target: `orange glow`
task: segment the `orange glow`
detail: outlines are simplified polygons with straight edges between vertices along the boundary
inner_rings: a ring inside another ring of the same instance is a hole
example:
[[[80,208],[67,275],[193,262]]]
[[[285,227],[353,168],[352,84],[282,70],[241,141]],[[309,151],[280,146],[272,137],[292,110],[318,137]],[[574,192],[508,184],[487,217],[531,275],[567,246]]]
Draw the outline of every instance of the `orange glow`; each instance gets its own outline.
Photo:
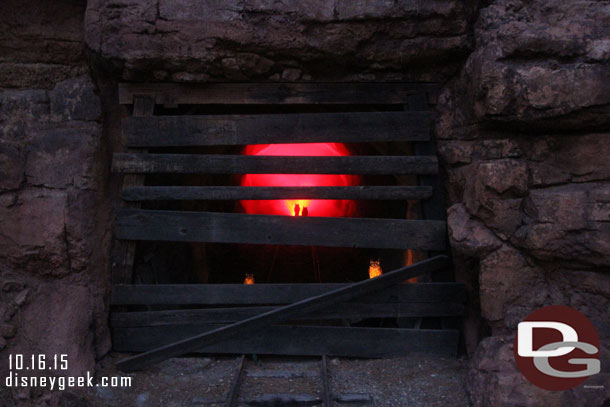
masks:
[[[247,285],[251,285],[255,284],[254,274],[249,274],[249,273],[245,275],[244,284]]]
[[[405,266],[409,266],[413,264],[414,262],[413,256],[413,252],[410,248],[407,252]],[[415,283],[419,280],[418,279],[417,277],[413,277],[409,279],[408,278],[407,282],[411,283]]]
[[[373,261],[375,260],[371,260],[370,262],[369,271],[369,278],[371,279],[382,275],[383,273],[380,264],[379,260]]]
[[[312,200],[284,200],[284,202],[286,206],[291,212],[291,216],[302,216],[302,212],[304,208],[308,208],[311,201]],[[298,207],[295,205],[298,205],[299,211],[298,215],[294,210]]]
[[[355,207],[353,201],[345,200],[324,200],[308,199],[304,197],[300,199],[280,200],[246,200],[240,201],[246,213],[253,214],[262,214],[295,216],[295,205],[298,204],[301,212],[307,207],[306,216],[321,216],[340,217],[353,215]],[[241,186],[345,186],[358,185],[360,177],[351,175],[331,174],[245,174],[241,180]],[[346,147],[340,143],[309,143],[307,144],[280,144],[252,145],[245,147],[243,154],[248,155],[273,156],[346,156],[350,155]]]

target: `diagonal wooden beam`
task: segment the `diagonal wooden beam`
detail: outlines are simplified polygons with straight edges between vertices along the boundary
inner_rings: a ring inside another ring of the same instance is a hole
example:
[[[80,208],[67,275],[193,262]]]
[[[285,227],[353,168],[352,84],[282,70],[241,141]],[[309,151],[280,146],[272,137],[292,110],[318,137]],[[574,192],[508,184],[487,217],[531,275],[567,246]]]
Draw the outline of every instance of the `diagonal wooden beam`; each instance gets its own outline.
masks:
[[[286,306],[280,307],[266,313],[176,342],[149,351],[117,362],[117,368],[126,372],[138,370],[167,359],[195,351],[205,346],[231,338],[237,335],[243,335],[268,326],[286,321],[292,318],[330,306],[337,303],[347,301],[359,296],[382,289],[420,275],[441,269],[449,265],[449,258],[443,255],[439,255],[410,266],[404,267],[387,273],[381,276],[351,284],[323,294],[305,299]]]

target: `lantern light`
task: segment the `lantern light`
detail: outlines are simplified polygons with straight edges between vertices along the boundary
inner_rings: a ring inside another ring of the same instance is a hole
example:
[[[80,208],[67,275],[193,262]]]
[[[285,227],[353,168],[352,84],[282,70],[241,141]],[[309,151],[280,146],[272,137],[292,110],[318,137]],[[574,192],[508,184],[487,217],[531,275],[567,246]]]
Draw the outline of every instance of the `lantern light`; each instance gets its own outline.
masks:
[[[369,278],[373,278],[382,275],[382,269],[380,265],[380,261],[378,260],[370,260],[369,273]]]

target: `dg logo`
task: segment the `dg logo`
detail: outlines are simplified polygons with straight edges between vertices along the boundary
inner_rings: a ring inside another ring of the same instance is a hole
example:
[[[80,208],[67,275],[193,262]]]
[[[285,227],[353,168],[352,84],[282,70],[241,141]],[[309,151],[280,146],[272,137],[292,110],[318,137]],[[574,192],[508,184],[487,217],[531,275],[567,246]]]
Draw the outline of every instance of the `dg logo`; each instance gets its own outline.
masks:
[[[582,383],[590,376],[600,372],[599,349],[600,349],[598,335],[592,323],[581,313],[576,310],[566,306],[546,306],[532,313],[522,322],[518,324],[518,329],[514,342],[514,353],[516,364],[526,379],[540,388],[557,391],[570,389]]]

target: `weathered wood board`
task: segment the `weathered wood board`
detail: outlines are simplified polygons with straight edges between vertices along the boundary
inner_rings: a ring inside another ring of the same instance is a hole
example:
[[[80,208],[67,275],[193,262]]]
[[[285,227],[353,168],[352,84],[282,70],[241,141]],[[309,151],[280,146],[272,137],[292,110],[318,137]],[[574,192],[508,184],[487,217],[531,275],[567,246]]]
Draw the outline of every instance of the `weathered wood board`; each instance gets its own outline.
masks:
[[[120,239],[130,240],[235,243],[270,244],[340,247],[433,250],[445,250],[446,223],[441,221],[360,218],[304,217],[207,212],[172,211],[119,209],[116,216],[115,236]]]
[[[276,307],[269,306],[249,306],[244,307],[194,309],[130,312],[112,312],[111,317],[111,326],[116,327],[157,326],[206,323],[232,323],[271,311]],[[464,316],[464,304],[447,302],[431,303],[393,303],[377,304],[350,302],[351,303],[335,304],[332,309],[320,310],[310,315],[304,315],[297,320],[360,320],[368,318],[436,317],[455,316]]]
[[[112,166],[113,172],[147,174],[154,173],[199,174],[203,173],[208,174],[375,174],[379,175],[390,174],[436,174],[438,170],[438,162],[436,156],[283,156],[226,155],[222,154],[205,155],[195,154],[148,154],[114,153]]]
[[[364,328],[309,326],[270,326],[262,330],[247,333],[222,341],[198,347],[191,351],[196,353],[223,354],[321,355],[352,357],[388,357],[403,356],[423,352],[448,356],[456,356],[459,332],[455,330],[429,330],[378,328]],[[193,325],[170,325],[159,327],[113,328],[113,344],[115,350],[121,352],[146,352],[169,343],[180,341],[204,332],[209,332],[224,326],[219,324],[197,324]]]
[[[252,285],[232,284],[124,284],[113,286],[111,301],[112,305],[255,305],[270,304],[268,305],[286,304],[323,294],[345,286],[348,284],[258,284]],[[396,285],[385,289],[381,292],[375,292],[358,297],[355,302],[373,304],[396,303],[414,303],[465,302],[466,298],[465,285],[458,283],[410,283]]]
[[[432,187],[406,186],[361,186],[327,187],[256,187],[234,186],[139,186],[123,189],[121,196],[125,201],[182,200],[262,200],[285,199],[320,199],[373,200],[421,200],[426,199],[432,195]]]
[[[387,288],[410,278],[440,270],[450,265],[449,257],[440,255],[423,261],[416,264],[395,270],[374,278],[347,285],[337,289],[284,306],[279,307],[271,311],[241,321],[204,332],[149,350],[144,353],[123,360],[116,363],[118,368],[125,371],[137,370],[169,358],[198,350],[234,338],[247,336],[252,333],[315,311],[326,308],[334,304],[345,302],[363,295]],[[324,354],[331,354],[334,352],[324,352]]]
[[[182,104],[254,105],[261,104],[341,104],[349,105],[362,104],[403,104],[407,103],[409,95],[424,93],[430,95],[430,101],[435,100],[439,88],[438,84],[432,83],[360,83],[217,83],[195,84],[165,83],[119,83],[119,104],[132,104],[135,95],[144,95],[153,97],[156,103],[170,107]]]
[[[123,118],[122,127],[126,145],[133,147],[167,147],[217,145],[238,145],[284,143],[355,142],[408,141],[426,141],[430,139],[430,123],[432,114],[428,112],[346,112],[340,113],[229,115],[167,116],[160,116],[149,118]]]

